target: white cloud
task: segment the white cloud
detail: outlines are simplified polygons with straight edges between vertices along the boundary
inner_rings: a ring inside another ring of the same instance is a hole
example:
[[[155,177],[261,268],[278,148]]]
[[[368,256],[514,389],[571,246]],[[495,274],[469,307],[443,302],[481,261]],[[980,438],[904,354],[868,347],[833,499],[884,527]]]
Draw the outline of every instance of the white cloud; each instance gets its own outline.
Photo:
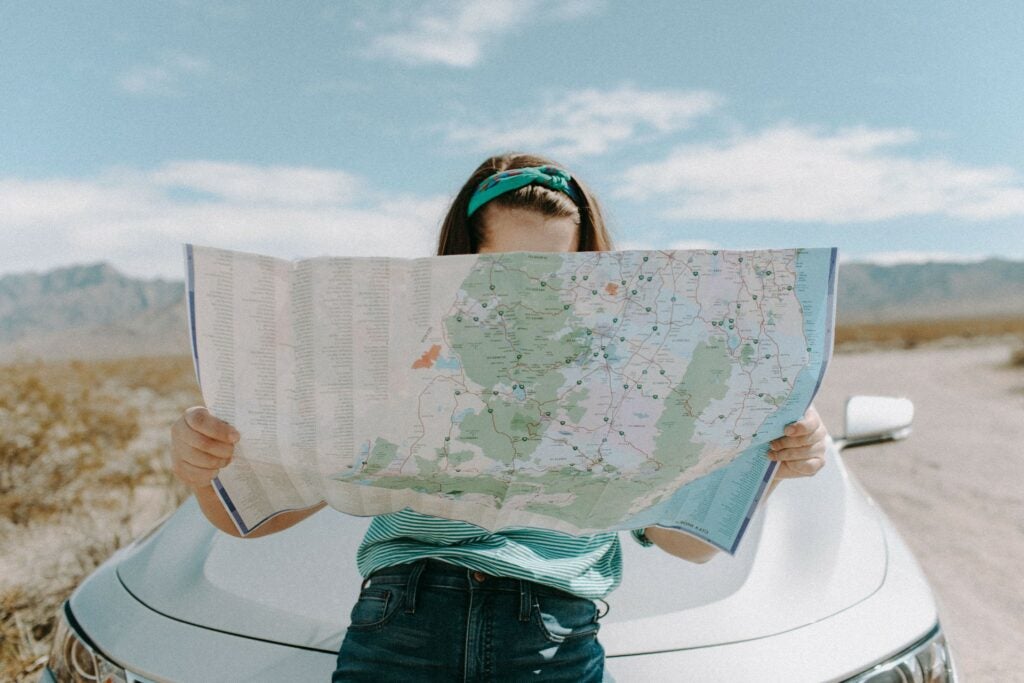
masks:
[[[205,75],[209,70],[209,63],[205,58],[179,53],[164,54],[157,63],[139,64],[132,67],[120,76],[118,83],[123,90],[135,94],[170,96],[181,94],[183,87],[188,80]]]
[[[307,167],[260,166],[202,161],[172,162],[151,170],[117,169],[88,180],[47,179],[41,180],[0,179],[0,215],[4,216],[0,237],[6,248],[1,268],[6,272],[38,271],[72,263],[109,261],[125,272],[139,276],[181,277],[181,242],[189,242],[291,258],[322,255],[391,256],[417,257],[433,254],[438,226],[448,197],[394,196],[347,172]]]
[[[262,204],[283,204],[306,205],[348,203],[358,199],[361,181],[353,175],[342,171],[300,167],[286,167],[282,166],[258,167],[250,165],[203,161],[169,163],[149,176],[157,186],[184,188],[213,195],[221,199]]]
[[[449,1],[428,3],[426,9],[413,16],[402,16],[400,28],[381,33],[372,40],[369,50],[370,56],[384,56],[411,64],[440,64],[451,67],[466,68],[476,65],[482,58],[484,49],[496,46],[503,36],[526,24],[537,21],[556,21],[576,18],[594,11],[600,4],[587,0],[576,0],[548,5],[536,0],[464,0],[456,2]],[[365,22],[360,20],[358,24],[365,27]]]
[[[686,145],[677,148],[663,161],[633,166],[625,172],[619,196],[640,201],[655,199],[668,201],[665,216],[677,219],[768,220],[836,223],[878,221],[910,216],[942,214],[971,220],[993,219],[1024,215],[1024,180],[1009,166],[975,167],[957,164],[944,158],[918,158],[901,149],[919,140],[916,131],[902,129],[849,128],[826,134],[817,129],[783,125],[751,135],[741,135],[721,144]]]
[[[664,135],[691,127],[696,120],[709,114],[721,104],[721,97],[706,91],[664,90],[642,90],[628,85],[612,90],[586,89],[550,98],[539,106],[512,113],[504,120],[479,126],[463,123],[450,127],[448,140],[480,150],[511,149],[542,150],[553,155],[573,157],[606,153],[612,146],[634,141],[643,136]]]
[[[385,55],[410,64],[437,63],[453,67],[471,67],[480,60],[484,43],[511,31],[526,21],[538,3],[534,0],[471,0],[467,2],[432,4],[424,13],[411,18],[411,25],[396,31],[377,35],[371,44],[370,54]]]

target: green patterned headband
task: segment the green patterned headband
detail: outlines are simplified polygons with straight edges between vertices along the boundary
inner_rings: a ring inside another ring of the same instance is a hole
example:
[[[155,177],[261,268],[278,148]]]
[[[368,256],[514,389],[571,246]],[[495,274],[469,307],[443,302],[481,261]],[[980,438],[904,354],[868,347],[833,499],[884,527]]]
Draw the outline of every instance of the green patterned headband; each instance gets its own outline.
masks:
[[[499,195],[532,184],[538,184],[562,192],[579,204],[579,194],[570,184],[571,176],[563,170],[553,166],[539,166],[513,169],[496,173],[482,181],[470,199],[467,216],[471,216],[482,206]]]

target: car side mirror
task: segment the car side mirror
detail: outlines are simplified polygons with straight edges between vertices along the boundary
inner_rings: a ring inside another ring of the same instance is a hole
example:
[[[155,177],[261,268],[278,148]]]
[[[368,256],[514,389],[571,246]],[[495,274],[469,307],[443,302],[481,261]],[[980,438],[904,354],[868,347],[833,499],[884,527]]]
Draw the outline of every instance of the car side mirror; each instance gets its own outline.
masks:
[[[906,398],[858,395],[851,397],[847,400],[845,412],[846,435],[836,440],[836,444],[839,449],[862,446],[906,438],[910,435],[914,412],[913,402]]]

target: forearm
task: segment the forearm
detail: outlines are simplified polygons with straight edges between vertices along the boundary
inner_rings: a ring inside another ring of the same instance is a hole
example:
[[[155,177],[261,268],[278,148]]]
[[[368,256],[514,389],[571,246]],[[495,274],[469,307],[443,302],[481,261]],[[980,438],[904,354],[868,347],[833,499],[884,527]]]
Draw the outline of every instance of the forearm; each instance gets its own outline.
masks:
[[[224,533],[237,537],[242,537],[211,484],[203,487],[191,487],[203,513],[210,523]],[[284,530],[305,519],[325,507],[326,503],[322,502],[313,507],[282,513],[265,522],[256,529],[243,538],[257,538]]]
[[[677,557],[696,563],[704,563],[711,559],[718,553],[719,549],[688,534],[661,527],[654,526],[645,528],[644,532],[648,539],[664,551]],[[761,499],[762,505],[783,479],[775,478],[770,485]]]
[[[212,525],[223,532],[237,537],[241,536],[216,493],[211,482],[204,486],[194,486],[190,487],[204,515]]]
[[[677,557],[696,563],[704,563],[713,558],[718,552],[717,548],[688,534],[660,527],[653,526],[645,528],[645,534],[648,539],[664,551]]]

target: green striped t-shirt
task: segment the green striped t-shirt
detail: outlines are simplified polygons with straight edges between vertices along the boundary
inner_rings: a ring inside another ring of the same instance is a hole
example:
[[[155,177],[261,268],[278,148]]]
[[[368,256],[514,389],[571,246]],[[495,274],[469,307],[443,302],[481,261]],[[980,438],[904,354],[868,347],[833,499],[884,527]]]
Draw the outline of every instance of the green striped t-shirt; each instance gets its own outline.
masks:
[[[429,557],[494,575],[525,579],[552,586],[589,599],[604,598],[621,583],[622,573],[621,549],[617,532],[604,532],[592,535],[578,536],[537,528],[511,527],[493,533],[470,523],[421,514],[407,508],[398,512],[376,516],[367,531],[357,552],[357,566],[363,578],[381,568]],[[642,546],[652,545],[642,534],[642,530],[634,530],[631,535]]]

